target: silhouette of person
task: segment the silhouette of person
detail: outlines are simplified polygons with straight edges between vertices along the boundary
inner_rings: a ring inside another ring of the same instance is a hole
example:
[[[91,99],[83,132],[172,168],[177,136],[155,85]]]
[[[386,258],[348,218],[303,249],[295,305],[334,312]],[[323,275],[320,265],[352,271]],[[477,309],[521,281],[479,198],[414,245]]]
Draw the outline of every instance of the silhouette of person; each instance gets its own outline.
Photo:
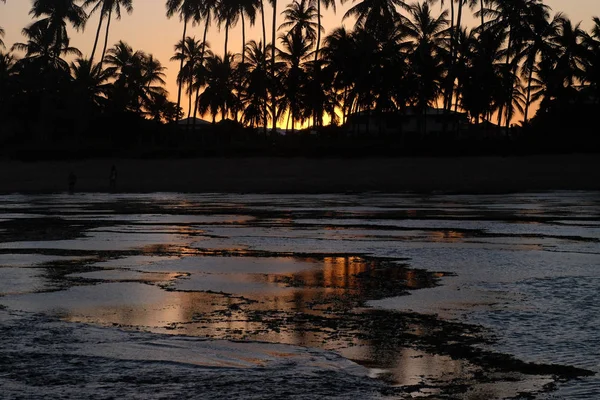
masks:
[[[114,190],[116,187],[117,171],[115,165],[112,165],[109,177],[109,186],[111,190]]]
[[[68,177],[68,183],[69,193],[73,193],[77,179],[77,178],[73,171],[70,171]]]

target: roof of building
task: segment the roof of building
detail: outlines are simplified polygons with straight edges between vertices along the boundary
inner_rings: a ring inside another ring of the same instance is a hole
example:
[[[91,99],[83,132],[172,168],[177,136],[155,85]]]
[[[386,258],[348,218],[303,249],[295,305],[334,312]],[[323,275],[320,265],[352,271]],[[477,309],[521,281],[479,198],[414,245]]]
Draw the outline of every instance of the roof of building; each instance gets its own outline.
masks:
[[[453,111],[454,110],[446,110],[442,108],[428,107],[425,110],[424,114],[432,116],[443,115],[454,115],[461,116],[466,115],[466,113]],[[418,111],[416,107],[409,106],[401,110],[395,111],[384,111],[382,115],[401,115],[405,116],[422,115],[420,111]],[[366,110],[351,114],[351,116],[361,116],[369,114],[371,115],[375,115],[374,110]]]
[[[205,125],[209,125],[212,124],[208,121],[204,120],[200,118],[191,117],[189,118],[185,118],[181,119],[176,123],[180,126],[187,126],[189,122],[189,125],[193,125],[195,120],[196,127],[197,126]]]

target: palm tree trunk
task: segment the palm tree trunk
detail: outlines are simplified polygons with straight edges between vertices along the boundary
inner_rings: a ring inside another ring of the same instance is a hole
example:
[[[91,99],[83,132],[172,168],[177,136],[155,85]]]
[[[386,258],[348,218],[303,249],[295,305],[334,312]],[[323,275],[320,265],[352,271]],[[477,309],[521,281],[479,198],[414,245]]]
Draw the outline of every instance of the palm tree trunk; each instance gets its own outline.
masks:
[[[526,106],[524,112],[524,119],[523,126],[527,125],[528,121],[528,113],[530,105],[531,97],[531,86],[533,71],[533,63],[531,63],[529,72],[528,81],[527,91]]]
[[[481,28],[483,32],[483,27],[485,23],[483,12],[484,8],[484,0],[480,0],[480,5],[481,23]]]
[[[93,67],[93,61],[100,35],[102,25],[104,17],[103,13],[101,13],[97,30],[93,47],[90,58],[90,66]]]
[[[456,68],[457,65],[459,65],[458,53],[457,48],[459,43],[458,43],[460,36],[461,30],[463,3],[464,0],[459,0],[459,5],[458,9],[454,41],[455,45],[454,50],[455,54],[453,56],[453,68]],[[458,91],[457,91],[455,104],[454,105],[454,111],[457,112],[458,102]],[[452,85],[454,85],[455,72],[454,70],[452,78],[453,78]],[[452,92],[454,96],[454,90]]]
[[[264,0],[261,0],[260,4],[261,18],[262,22],[263,42],[263,60],[267,61],[266,60],[266,28],[265,21],[264,4]],[[266,138],[267,132],[267,107],[268,97],[266,85],[265,86],[265,92],[264,94],[265,106],[263,110],[263,132]],[[263,62],[263,71],[266,71],[266,66]]]
[[[208,15],[206,19],[203,35],[203,39],[201,53],[201,63],[204,63],[206,44],[207,33],[209,25],[210,19],[210,15]],[[194,106],[194,115],[193,126],[195,130],[197,113],[199,97],[200,89],[200,85],[198,85],[196,89],[196,92]]]
[[[111,21],[112,13],[112,8],[111,8],[108,15],[107,20],[107,24],[105,37],[103,50],[100,62],[99,61],[100,67],[100,71],[102,68],[102,64],[106,53],[108,42],[110,25]]]
[[[245,36],[245,22],[243,10],[241,10],[240,14],[242,25],[242,66],[245,62],[245,45],[246,41]]]
[[[190,124],[190,120],[192,109],[192,105],[193,87],[192,89],[193,83],[193,78],[191,75],[188,84],[188,93],[189,91],[188,98],[188,125]]]
[[[449,74],[445,97],[444,110],[449,111],[451,107],[452,98],[453,94],[453,86],[454,54],[454,33],[455,29],[454,20],[455,15],[454,4],[454,0],[450,0],[451,12],[451,17],[450,30],[451,34],[450,45],[450,59]]]
[[[205,24],[203,35],[203,39],[202,48],[201,54],[202,62],[204,62],[204,58],[206,46],[207,33],[208,31],[210,20],[210,16],[207,16],[207,18]]]
[[[224,59],[227,55],[228,46],[229,32],[230,19],[228,16],[226,20],[225,30],[226,30],[225,34],[224,53]]]
[[[507,106],[506,119],[506,128],[505,126],[506,131],[506,135],[507,139],[509,137],[510,127],[510,121],[512,118],[512,112],[510,104]]]
[[[509,83],[510,83],[510,90],[508,90],[507,102],[506,105],[507,109],[506,118],[506,135],[508,138],[509,128],[509,110],[511,106],[512,102],[512,96],[513,90],[512,83],[507,81],[510,79],[510,73],[509,69],[510,61],[510,52],[512,49],[512,29],[509,33],[507,46],[506,61],[506,73],[507,87]]]
[[[194,115],[193,123],[193,127],[195,132],[197,114],[198,104],[200,87],[198,86],[196,89],[194,104],[194,112],[193,117]]]
[[[459,0],[459,4],[457,18],[456,26],[455,39],[457,43],[460,35],[461,26],[462,18],[463,0]]]
[[[318,60],[318,56],[320,48],[321,34],[321,0],[317,0],[317,15],[318,21],[317,34],[317,38],[315,54],[315,65]]]
[[[503,106],[500,106],[498,111],[498,115],[497,124],[500,129],[502,126],[502,119],[504,111],[504,110]]]
[[[347,121],[347,105],[348,97],[347,88],[348,87],[344,86],[343,100],[342,113],[342,125],[345,125]]]
[[[263,54],[266,54],[266,28],[265,21],[264,4],[264,0],[261,0],[260,7],[262,24],[263,42]]]
[[[184,50],[185,42],[187,27],[187,18],[184,20],[184,24],[182,40],[181,45],[182,43],[182,50],[181,48],[182,56],[180,62],[179,74],[181,74],[181,72],[183,68],[184,59],[183,54]],[[183,85],[183,79],[178,79],[178,91],[177,106],[177,110],[181,109],[180,108],[181,102],[182,87]],[[179,115],[181,114],[177,113],[176,121],[179,121]]]
[[[274,134],[276,130],[276,123],[277,119],[276,112],[276,101],[275,84],[276,86],[275,77],[275,51],[276,47],[277,13],[277,0],[272,0],[273,6],[273,13],[272,36],[271,62],[272,86],[272,121],[272,130]]]
[[[207,16],[204,29],[202,46],[201,51],[201,63],[204,63],[204,57],[206,45],[206,40],[208,28],[210,20],[209,16]],[[198,107],[199,94],[200,90],[200,86],[198,85],[196,89],[195,97],[194,102],[193,124],[192,125],[194,130],[195,130],[196,122]]]

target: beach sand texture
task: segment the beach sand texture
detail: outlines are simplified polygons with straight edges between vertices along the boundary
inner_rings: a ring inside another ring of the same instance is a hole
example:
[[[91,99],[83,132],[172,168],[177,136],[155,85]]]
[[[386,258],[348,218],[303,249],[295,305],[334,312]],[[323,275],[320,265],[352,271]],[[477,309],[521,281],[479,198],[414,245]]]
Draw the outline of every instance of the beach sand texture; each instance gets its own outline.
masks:
[[[118,173],[115,191],[137,193],[153,192],[230,193],[294,193],[399,192],[411,191],[422,192],[501,193],[509,192],[556,190],[600,190],[600,156],[591,154],[581,155],[555,155],[496,157],[431,158],[214,158],[141,160],[137,159],[92,159],[88,160],[23,162],[5,160],[0,162],[0,193],[43,193],[62,192],[68,190],[68,177],[71,170],[78,177],[74,190],[82,192],[110,192],[109,178],[112,164],[116,166]]]

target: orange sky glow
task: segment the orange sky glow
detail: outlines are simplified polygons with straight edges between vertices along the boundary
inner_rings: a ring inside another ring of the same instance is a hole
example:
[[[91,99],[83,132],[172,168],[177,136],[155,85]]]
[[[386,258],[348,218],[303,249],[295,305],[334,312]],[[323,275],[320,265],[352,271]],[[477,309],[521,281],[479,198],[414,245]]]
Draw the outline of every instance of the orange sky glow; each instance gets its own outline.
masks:
[[[177,94],[176,75],[178,71],[178,63],[168,61],[174,54],[173,45],[182,38],[182,25],[177,16],[167,20],[165,13],[165,0],[133,0],[134,12],[130,15],[124,14],[120,21],[116,20],[111,23],[109,46],[122,39],[136,50],[141,50],[154,54],[167,68],[167,86],[172,100],[176,99]],[[15,42],[24,41],[20,31],[32,21],[28,13],[31,7],[31,0],[8,0],[0,5],[0,24],[6,32],[4,39],[7,49]],[[549,5],[554,12],[562,11],[574,22],[581,22],[584,29],[590,28],[592,16],[600,16],[600,2],[596,0],[577,0],[573,1],[557,0],[546,0],[545,4]],[[91,52],[99,15],[92,16],[83,32],[71,32],[71,45],[81,50],[85,57]],[[354,24],[352,20],[341,21],[345,11],[355,3],[349,0],[342,5],[338,3],[336,14],[331,9],[323,11],[323,23],[326,33],[343,24],[350,30]],[[213,51],[219,54],[223,53],[225,30],[219,31],[213,22],[208,34],[208,41]],[[230,31],[229,52],[241,52],[241,22]],[[246,40],[262,38],[262,30],[259,16],[256,27],[247,27]],[[270,39],[272,15],[272,9],[265,0],[265,12],[267,35]],[[188,28],[188,35],[201,39],[203,26]],[[288,2],[287,0],[278,0],[278,12],[284,9]],[[283,23],[283,17],[279,15],[277,24]],[[434,6],[434,10],[439,10],[439,6]]]

